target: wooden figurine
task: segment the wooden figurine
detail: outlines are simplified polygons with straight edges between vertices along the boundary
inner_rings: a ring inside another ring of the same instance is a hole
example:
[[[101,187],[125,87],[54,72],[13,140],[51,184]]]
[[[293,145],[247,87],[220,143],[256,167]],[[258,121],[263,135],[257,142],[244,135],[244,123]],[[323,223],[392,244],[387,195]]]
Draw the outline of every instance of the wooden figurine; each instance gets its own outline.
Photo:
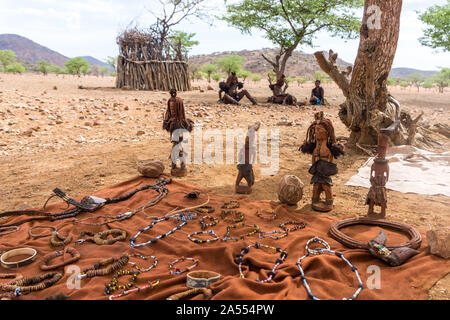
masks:
[[[245,144],[241,150],[239,156],[239,163],[237,167],[238,173],[236,180],[235,187],[235,192],[239,194],[250,194],[252,191],[252,186],[254,185],[255,179],[252,164],[255,158],[255,146],[254,146],[256,131],[258,131],[260,127],[260,123],[258,122],[249,127],[245,140]],[[247,183],[247,187],[240,184],[243,179],[245,179]]]
[[[184,151],[182,147],[183,137],[183,131],[191,132],[193,128],[193,122],[185,117],[185,112],[183,100],[177,96],[177,89],[171,89],[170,92],[171,97],[168,101],[167,110],[164,117],[163,125],[163,129],[169,132],[171,136],[172,148],[171,156],[170,157],[172,161],[171,176],[181,177],[186,176],[187,172],[184,155]],[[180,160],[180,168],[177,167],[177,160]]]
[[[369,207],[367,217],[375,219],[383,219],[386,217],[387,197],[386,185],[389,179],[389,160],[385,159],[387,150],[389,138],[397,129],[399,127],[400,121],[396,121],[389,128],[381,129],[378,138],[378,154],[371,167],[370,180],[371,186],[366,199],[366,203]],[[380,213],[375,213],[374,206],[380,206],[381,209]]]
[[[344,148],[341,144],[337,144],[332,123],[329,119],[325,119],[322,111],[315,114],[315,120],[310,126],[307,132],[307,136],[304,143],[300,148],[300,152],[312,154],[312,165],[309,171],[313,176],[310,183],[313,184],[312,207],[315,211],[327,212],[333,210],[332,176],[338,173],[337,165],[332,160],[344,154]],[[320,201],[320,195],[325,192],[325,201]]]

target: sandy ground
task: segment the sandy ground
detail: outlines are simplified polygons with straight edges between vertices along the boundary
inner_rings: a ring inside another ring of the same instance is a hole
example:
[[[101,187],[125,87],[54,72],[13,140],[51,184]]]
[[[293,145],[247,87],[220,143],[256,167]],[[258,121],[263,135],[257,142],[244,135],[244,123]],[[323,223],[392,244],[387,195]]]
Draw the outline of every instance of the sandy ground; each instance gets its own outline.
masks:
[[[171,145],[166,132],[162,130],[162,116],[165,110],[168,94],[163,92],[122,91],[114,89],[114,78],[25,75],[12,75],[0,74],[0,162],[1,198],[0,211],[14,210],[24,206],[41,207],[54,188],[59,187],[73,196],[89,194],[103,187],[113,185],[136,176],[137,160],[163,160],[169,173]],[[334,122],[337,136],[348,136],[348,131],[337,117],[338,105],[345,100],[339,89],[334,84],[325,84],[326,96],[331,106],[318,108],[279,106],[262,103],[254,108],[246,99],[240,107],[217,104],[217,91],[208,91],[206,80],[193,83],[204,90],[178,94],[184,99],[187,116],[198,123],[202,122],[204,129],[218,129],[224,133],[227,128],[245,128],[256,121],[261,121],[263,129],[279,129],[280,160],[278,173],[272,176],[261,176],[258,169],[260,165],[255,165],[256,183],[251,198],[277,200],[276,189],[280,178],[286,174],[296,174],[306,185],[300,208],[309,205],[311,194],[309,168],[310,156],[302,155],[298,150],[315,112],[321,109]],[[426,230],[431,226],[448,226],[450,221],[449,198],[444,196],[426,196],[389,191],[388,218]],[[329,214],[336,216],[366,215],[365,199],[368,189],[343,185],[367,159],[367,155],[357,150],[347,150],[346,155],[338,160],[339,174],[333,177],[335,198],[335,210]],[[441,95],[436,90],[391,88],[391,92],[412,115],[418,115],[423,109],[427,123],[450,123],[450,90]],[[237,166],[230,164],[198,164],[189,166],[189,175],[182,180],[223,194],[233,194]],[[450,299],[450,276],[446,275],[430,292],[430,299]],[[265,102],[269,94],[266,81],[257,84],[247,82],[246,87],[259,102]],[[293,83],[288,91],[302,100],[309,96],[313,84],[309,83],[300,87]],[[439,151],[449,150],[449,140],[440,135],[443,146]],[[293,122],[292,126],[277,125],[282,120]],[[80,85],[96,90],[79,89]],[[208,147],[208,141],[203,141],[203,148]]]

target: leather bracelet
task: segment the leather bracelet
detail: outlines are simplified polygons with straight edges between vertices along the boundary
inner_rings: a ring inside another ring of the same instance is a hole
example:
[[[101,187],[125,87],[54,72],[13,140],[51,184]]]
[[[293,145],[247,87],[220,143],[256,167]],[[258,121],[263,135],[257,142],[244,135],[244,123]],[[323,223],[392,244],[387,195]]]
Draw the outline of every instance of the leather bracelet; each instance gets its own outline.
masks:
[[[210,271],[201,270],[199,271],[194,271],[187,274],[186,285],[190,288],[205,288],[209,287],[209,285],[215,282],[220,280],[221,276],[219,273],[214,272]]]
[[[166,299],[169,300],[179,300],[188,296],[197,294],[202,293],[204,294],[206,300],[209,300],[212,296],[212,292],[210,289],[204,288],[196,288],[188,290],[187,291],[172,295]]]
[[[0,261],[1,265],[5,268],[17,268],[25,266],[30,264],[35,260],[37,253],[36,249],[30,248],[17,248],[19,249],[14,249],[6,252],[1,255],[0,257]],[[31,256],[27,258],[16,262],[7,262],[6,259],[19,255],[27,255]]]
[[[43,257],[43,262],[40,266],[41,270],[46,271],[56,269],[72,263],[78,261],[81,256],[78,251],[73,248],[67,248],[65,249],[66,250],[53,252],[48,254]],[[47,264],[50,260],[63,255],[66,253],[70,254],[73,257],[69,259],[62,262],[50,265]]]
[[[28,230],[29,235],[35,239],[37,239],[50,236],[55,232],[57,231],[56,227],[52,226],[34,226]],[[53,230],[49,233],[40,235],[36,235],[31,232],[35,229],[49,229]]]
[[[17,232],[21,229],[20,228],[19,226],[11,226],[7,227],[0,227],[0,236],[2,236]],[[5,231],[7,230],[12,230],[10,231]]]

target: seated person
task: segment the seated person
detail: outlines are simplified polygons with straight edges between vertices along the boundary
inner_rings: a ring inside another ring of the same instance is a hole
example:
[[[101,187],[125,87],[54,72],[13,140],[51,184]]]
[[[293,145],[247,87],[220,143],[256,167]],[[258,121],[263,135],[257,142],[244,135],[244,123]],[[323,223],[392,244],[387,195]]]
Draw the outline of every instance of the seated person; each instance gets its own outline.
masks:
[[[297,99],[293,96],[289,94],[285,93],[288,87],[288,84],[285,79],[286,79],[285,75],[283,74],[277,81],[275,84],[272,84],[272,81],[269,75],[269,83],[270,83],[269,87],[272,91],[273,92],[273,96],[268,98],[267,102],[272,103],[287,105],[296,105],[297,103]],[[284,90],[283,88],[284,85]]]
[[[316,80],[315,83],[315,87],[312,91],[310,100],[310,104],[313,105],[323,105],[324,103],[324,89],[320,86],[321,82],[320,80]]]
[[[234,104],[239,105],[240,100],[245,96],[255,105],[257,104],[256,100],[251,96],[247,90],[242,90],[238,92],[238,89],[243,89],[243,83],[239,82],[235,72],[232,72],[228,78],[226,82],[221,82],[219,85],[220,89],[219,94],[219,101],[220,101],[226,104]],[[222,98],[223,92],[224,94]]]

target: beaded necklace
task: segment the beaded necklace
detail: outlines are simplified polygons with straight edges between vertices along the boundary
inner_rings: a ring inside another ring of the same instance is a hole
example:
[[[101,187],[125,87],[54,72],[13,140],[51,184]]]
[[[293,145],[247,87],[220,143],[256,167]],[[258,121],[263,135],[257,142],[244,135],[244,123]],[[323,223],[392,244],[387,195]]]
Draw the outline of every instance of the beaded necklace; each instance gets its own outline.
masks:
[[[302,229],[306,227],[306,223],[302,221],[288,221],[279,225],[279,227],[288,232],[292,232],[297,230]],[[295,225],[295,227],[289,228],[285,227],[288,225]]]
[[[212,216],[203,216],[199,221],[201,225],[202,230],[205,230],[206,228],[215,226],[219,221],[218,219]],[[203,222],[207,219],[208,219],[212,221],[211,223],[207,223]]]
[[[329,244],[324,240],[318,237],[314,237],[308,241],[305,247],[307,253],[302,257],[298,259],[297,264],[300,272],[300,276],[304,284],[308,294],[313,300],[321,300],[315,296],[311,290],[306,280],[305,274],[302,265],[302,260],[311,255],[311,256],[324,254],[328,253],[333,254],[340,258],[349,265],[352,271],[354,271],[357,279],[359,283],[358,288],[354,294],[348,300],[354,300],[355,300],[363,288],[363,283],[357,271],[357,267],[352,265],[343,255],[342,253],[336,251],[330,250]],[[321,243],[324,247],[323,249],[309,249],[309,245],[314,242]],[[344,298],[343,297],[343,301],[348,299]]]
[[[287,257],[287,252],[279,247],[276,247],[260,244],[256,242],[256,243],[243,248],[241,250],[240,254],[237,255],[235,260],[238,265],[240,276],[240,278],[245,278],[245,276],[242,270],[242,266],[244,262],[243,258],[245,254],[249,252],[250,248],[252,248],[252,247],[256,249],[261,248],[266,248],[274,250],[276,252],[280,252],[280,258],[277,259],[275,264],[271,271],[267,273],[268,277],[268,278],[264,280],[260,281],[257,277],[256,281],[258,281],[262,283],[266,283],[269,282],[275,277],[276,273],[276,269],[284,262]]]
[[[215,208],[211,206],[201,206],[201,207],[194,209],[198,212],[203,214],[212,213],[215,211]]]
[[[227,230],[226,234],[222,240],[223,241],[225,242],[229,240],[233,240],[237,241],[242,240],[247,236],[250,236],[255,234],[259,232],[260,231],[260,227],[255,224],[256,225],[249,225],[245,224],[242,222],[235,224],[228,226],[227,225]],[[230,237],[231,228],[232,229],[234,229],[240,226],[245,227],[250,227],[255,229],[252,231],[239,237]]]
[[[288,235],[288,231],[282,230],[275,230],[267,232],[261,231],[260,230],[259,237],[259,238],[263,239],[266,238],[270,238],[274,240],[278,240],[283,238],[287,236]],[[278,236],[273,236],[277,234],[281,234]]]
[[[0,286],[0,289],[4,291],[14,291],[14,296],[19,296],[23,293],[28,293],[43,290],[50,287],[60,280],[64,276],[58,272],[51,272],[30,278],[24,278],[13,282],[9,284]]]
[[[119,259],[115,258],[109,258],[101,261],[97,263],[92,267],[84,270],[78,277],[79,279],[96,277],[97,276],[102,276],[110,274],[120,269],[129,263],[129,255],[122,255]],[[109,267],[105,267],[109,265]]]
[[[150,267],[146,268],[142,268],[138,266],[134,261],[133,263],[130,259],[129,264],[131,265],[135,268],[141,273],[150,271],[152,269],[157,266],[158,261],[156,257],[154,256],[144,256],[140,254],[131,254],[127,255],[131,258],[133,257],[137,257],[142,259],[145,260],[153,259],[154,260],[152,265]]]
[[[136,286],[135,288],[128,290],[116,295],[111,295],[109,296],[109,300],[111,300],[122,297],[135,292],[139,292],[142,290],[149,289],[149,288],[151,289],[160,284],[160,280],[156,280],[152,282],[148,282],[150,283],[146,285],[141,287]]]
[[[130,239],[130,245],[135,248],[148,245],[157,242],[158,240],[166,237],[180,229],[187,224],[187,220],[195,219],[197,217],[196,213],[190,213],[176,214],[171,216],[165,217],[155,220],[145,228],[139,229],[138,233]],[[135,242],[138,237],[144,232],[152,228],[156,224],[161,222],[166,221],[174,217],[183,222],[170,230],[166,233],[153,238],[148,241],[144,243],[136,244]]]
[[[211,243],[216,241],[220,239],[219,238],[217,234],[212,230],[208,231],[202,231],[193,233],[188,235],[188,239],[193,242],[196,243],[200,244],[207,243]],[[204,234],[209,235],[215,237],[212,239],[204,240],[196,239],[192,238],[195,236],[200,235],[200,234]]]
[[[240,203],[236,200],[232,200],[228,202],[226,202],[222,205],[222,209],[235,209],[240,207]]]
[[[127,233],[126,231],[118,229],[110,229],[112,230],[108,230],[101,232],[95,234],[95,233],[84,231],[81,234],[81,238],[75,242],[78,244],[81,244],[85,242],[90,242],[95,243],[98,245],[111,245],[119,241],[123,241],[126,239]],[[92,237],[94,238],[92,239],[84,239],[85,235]],[[107,235],[111,235],[115,236],[114,238],[110,239],[105,239],[109,236]]]
[[[241,211],[227,210],[229,211],[222,210],[221,215],[221,217],[224,221],[229,222],[233,223],[234,224],[244,221],[245,217],[244,213],[240,212]],[[229,220],[227,221],[226,218],[230,215],[235,216],[236,218],[231,220],[230,222]]]
[[[255,214],[255,215],[263,220],[272,221],[276,219],[277,217],[277,213],[274,211],[270,212],[270,213],[265,210],[261,209],[258,209]],[[271,214],[268,216],[263,216],[263,214]]]
[[[121,270],[123,271],[118,271],[111,281],[105,285],[105,294],[107,294],[108,295],[117,290],[124,290],[132,288],[135,283],[140,272],[139,271]],[[126,275],[130,275],[131,277],[129,281],[124,285],[120,285],[118,281],[119,277],[124,276]]]
[[[181,274],[191,270],[192,269],[198,266],[198,260],[188,257],[182,257],[180,258],[175,260],[170,263],[169,264],[169,268],[170,274],[177,275],[181,275]],[[192,265],[183,270],[181,270],[175,267],[174,265],[184,261],[192,261],[193,263]]]

